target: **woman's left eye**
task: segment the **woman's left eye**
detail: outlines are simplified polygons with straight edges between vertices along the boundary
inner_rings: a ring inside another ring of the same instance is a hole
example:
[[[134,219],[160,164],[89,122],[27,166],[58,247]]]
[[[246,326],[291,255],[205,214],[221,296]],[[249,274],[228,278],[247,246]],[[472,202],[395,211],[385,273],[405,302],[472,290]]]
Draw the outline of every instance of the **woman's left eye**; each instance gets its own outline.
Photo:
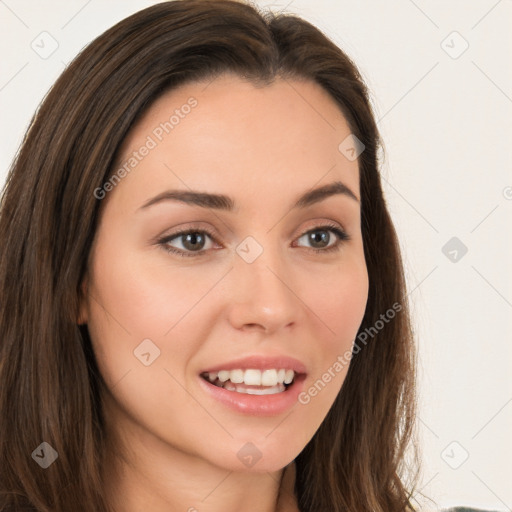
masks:
[[[207,254],[208,249],[211,249],[215,239],[212,234],[204,230],[189,230],[173,234],[161,239],[158,243],[168,252],[187,257],[194,256],[201,256]],[[324,253],[339,250],[342,243],[350,238],[343,230],[333,224],[326,226],[320,226],[310,230],[299,237],[297,241],[304,239],[312,245],[311,250],[320,253]],[[173,245],[178,241],[178,247]]]
[[[328,225],[326,226],[320,226],[310,230],[301,236],[298,240],[305,239],[314,246],[310,248],[316,252],[329,252],[339,250],[343,242],[349,240],[349,236],[343,230],[336,226],[332,225]]]

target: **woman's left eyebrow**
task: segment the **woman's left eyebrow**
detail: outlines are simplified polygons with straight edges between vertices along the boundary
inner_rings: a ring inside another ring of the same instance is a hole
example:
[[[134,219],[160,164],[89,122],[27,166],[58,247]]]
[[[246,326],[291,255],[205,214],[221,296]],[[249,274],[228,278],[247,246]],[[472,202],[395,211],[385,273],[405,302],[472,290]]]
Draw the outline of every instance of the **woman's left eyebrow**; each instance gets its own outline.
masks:
[[[228,211],[233,211],[236,205],[235,201],[230,197],[222,194],[218,194],[189,190],[167,190],[150,199],[142,205],[139,209],[145,209],[153,205],[166,201],[179,201],[188,204],[205,208]],[[326,199],[331,196],[340,194],[359,202],[357,196],[344,184],[340,180],[308,191],[298,198],[292,208],[305,208]]]

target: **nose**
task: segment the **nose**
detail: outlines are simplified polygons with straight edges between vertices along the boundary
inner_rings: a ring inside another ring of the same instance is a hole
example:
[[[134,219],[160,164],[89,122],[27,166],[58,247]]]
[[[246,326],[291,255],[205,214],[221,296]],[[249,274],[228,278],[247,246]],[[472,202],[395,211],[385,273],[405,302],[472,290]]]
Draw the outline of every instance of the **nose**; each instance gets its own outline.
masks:
[[[232,326],[239,330],[258,330],[271,334],[285,328],[289,328],[296,324],[302,312],[303,303],[294,291],[293,273],[277,254],[277,250],[272,252],[267,247],[258,258],[251,263],[236,255],[233,269],[230,276],[229,305],[229,320]]]

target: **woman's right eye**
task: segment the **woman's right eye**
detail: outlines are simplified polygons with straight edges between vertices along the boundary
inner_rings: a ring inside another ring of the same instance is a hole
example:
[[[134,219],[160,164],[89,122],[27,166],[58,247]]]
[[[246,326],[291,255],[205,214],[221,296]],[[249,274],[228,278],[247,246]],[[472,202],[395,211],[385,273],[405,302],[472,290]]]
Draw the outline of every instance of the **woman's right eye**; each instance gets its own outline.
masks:
[[[188,257],[193,256],[200,256],[206,254],[213,244],[213,235],[207,231],[201,230],[186,230],[167,236],[159,241],[159,243],[164,249],[170,253]],[[209,238],[210,242],[210,247],[205,247]]]

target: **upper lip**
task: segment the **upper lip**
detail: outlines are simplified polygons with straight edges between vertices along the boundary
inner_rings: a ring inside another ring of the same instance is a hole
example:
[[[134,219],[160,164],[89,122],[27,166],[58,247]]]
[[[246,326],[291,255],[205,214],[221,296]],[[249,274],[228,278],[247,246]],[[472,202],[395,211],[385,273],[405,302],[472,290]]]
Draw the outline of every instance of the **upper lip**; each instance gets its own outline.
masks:
[[[200,372],[203,373],[217,372],[222,370],[249,369],[291,369],[297,374],[306,374],[306,368],[304,364],[298,360],[294,358],[282,355],[283,356],[276,356],[252,355],[241,358],[214,365]]]

